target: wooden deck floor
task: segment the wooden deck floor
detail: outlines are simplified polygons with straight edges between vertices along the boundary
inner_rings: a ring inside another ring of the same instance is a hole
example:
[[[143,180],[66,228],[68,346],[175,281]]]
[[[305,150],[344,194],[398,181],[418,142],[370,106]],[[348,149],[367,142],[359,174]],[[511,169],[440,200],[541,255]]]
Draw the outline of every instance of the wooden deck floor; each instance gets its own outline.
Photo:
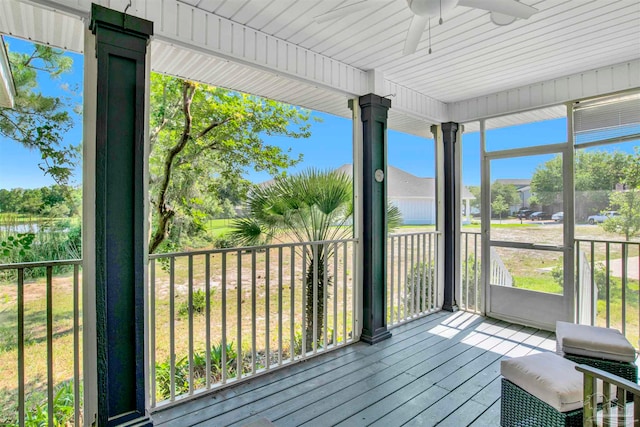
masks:
[[[358,343],[316,358],[156,413],[153,417],[156,426],[221,426],[270,425],[253,422],[268,420],[276,426],[385,426],[492,426],[499,425],[500,401],[499,362],[501,358],[520,356],[534,352],[555,350],[555,337],[551,333],[482,317],[463,312],[453,313],[440,312],[392,329],[393,337],[374,346]]]

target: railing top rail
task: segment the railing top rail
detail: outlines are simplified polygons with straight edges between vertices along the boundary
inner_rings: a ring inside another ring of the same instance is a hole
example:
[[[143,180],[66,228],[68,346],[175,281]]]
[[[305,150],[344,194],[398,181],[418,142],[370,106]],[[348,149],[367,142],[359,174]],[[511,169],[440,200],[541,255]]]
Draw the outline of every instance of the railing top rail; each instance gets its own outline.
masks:
[[[583,242],[592,243],[590,242],[599,243],[619,244],[640,245],[640,241],[633,241],[611,240],[592,239],[582,238],[577,238],[576,237],[575,242]]]
[[[434,230],[432,231],[424,231],[416,232],[400,233],[396,233],[388,234],[387,238],[388,237],[406,236],[419,235],[426,235],[430,234],[437,235],[443,234],[439,231]]]
[[[36,268],[51,267],[73,265],[82,265],[82,259],[73,259],[71,260],[42,261],[38,262],[15,263],[5,264],[0,264],[0,270],[10,270],[30,268]]]
[[[461,234],[478,234],[478,235],[482,234],[481,231],[461,231]]]
[[[347,239],[328,240],[320,241],[314,241],[302,242],[286,243],[243,247],[225,248],[201,250],[185,252],[178,252],[155,254],[150,254],[148,259],[153,260],[163,258],[171,257],[192,256],[212,254],[230,253],[251,251],[270,248],[279,248],[326,244],[339,243],[357,242],[357,239],[353,238]]]

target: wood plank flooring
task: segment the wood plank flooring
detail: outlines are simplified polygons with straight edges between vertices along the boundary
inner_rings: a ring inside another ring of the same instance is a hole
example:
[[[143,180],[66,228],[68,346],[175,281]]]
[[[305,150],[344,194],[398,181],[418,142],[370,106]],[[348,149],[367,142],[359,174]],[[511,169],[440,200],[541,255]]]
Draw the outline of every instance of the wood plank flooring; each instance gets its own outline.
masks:
[[[392,338],[372,346],[358,343],[315,358],[155,413],[153,417],[155,426],[241,426],[267,420],[277,426],[435,426],[499,426],[500,401],[499,359],[555,350],[555,337],[548,332],[495,320],[464,312],[439,312],[392,329]]]

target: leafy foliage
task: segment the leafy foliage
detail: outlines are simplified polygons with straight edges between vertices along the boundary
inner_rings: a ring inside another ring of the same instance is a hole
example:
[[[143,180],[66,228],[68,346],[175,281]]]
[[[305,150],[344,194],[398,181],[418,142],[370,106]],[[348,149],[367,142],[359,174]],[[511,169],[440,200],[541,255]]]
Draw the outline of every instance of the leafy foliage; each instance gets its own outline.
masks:
[[[616,186],[624,180],[624,167],[630,160],[630,155],[620,152],[593,151],[577,150],[575,156],[575,196],[576,218],[585,218],[592,214],[599,212],[605,209],[609,203],[609,196]],[[538,204],[542,206],[549,206],[561,202],[563,187],[563,173],[562,156],[558,155],[545,163],[537,167],[532,178],[531,185],[532,192],[535,196]]]
[[[0,108],[0,135],[17,142],[27,148],[38,150],[41,154],[42,162],[39,167],[57,182],[62,184],[68,182],[78,156],[78,147],[71,145],[63,145],[62,141],[65,134],[73,125],[70,107],[63,99],[43,95],[38,89],[39,74],[47,74],[51,79],[55,79],[65,72],[69,71],[72,65],[72,59],[60,50],[34,43],[32,53],[8,52],[16,89],[14,109]]]
[[[282,103],[153,73],[151,79],[151,106],[150,131],[151,151],[150,166],[151,178],[150,187],[153,219],[150,252],[156,252],[168,236],[177,241],[183,235],[194,235],[204,230],[204,219],[225,214],[232,215],[234,207],[245,197],[250,183],[241,177],[247,167],[277,175],[300,160],[278,147],[264,143],[261,135],[276,135],[294,138],[305,138],[310,135],[309,112]]]
[[[601,224],[606,231],[620,233],[624,235],[626,240],[630,240],[631,237],[637,235],[640,230],[640,148],[636,148],[635,153],[626,164],[623,169],[623,178],[622,183],[625,187],[621,190],[612,192],[609,197],[609,209],[617,211],[619,215],[610,218]]]

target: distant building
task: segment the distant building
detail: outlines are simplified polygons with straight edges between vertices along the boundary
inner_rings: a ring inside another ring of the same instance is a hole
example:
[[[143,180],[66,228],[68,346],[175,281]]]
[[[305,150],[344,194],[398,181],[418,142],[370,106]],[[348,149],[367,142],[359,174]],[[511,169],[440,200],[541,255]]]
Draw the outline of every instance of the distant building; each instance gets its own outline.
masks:
[[[387,194],[388,200],[398,207],[402,215],[403,223],[408,225],[429,224],[435,224],[436,218],[436,196],[435,178],[421,178],[395,167],[387,165]],[[467,214],[465,221],[470,222],[470,201],[476,199],[465,186],[462,191],[462,197],[465,208],[464,210]],[[336,170],[352,176],[352,164],[345,164]]]
[[[506,185],[514,185],[520,196],[520,200],[518,204],[514,204],[510,206],[509,210],[510,214],[513,214],[522,208],[530,208],[529,201],[531,194],[531,189],[530,185],[531,181],[530,179],[496,179],[494,183],[500,183]]]

